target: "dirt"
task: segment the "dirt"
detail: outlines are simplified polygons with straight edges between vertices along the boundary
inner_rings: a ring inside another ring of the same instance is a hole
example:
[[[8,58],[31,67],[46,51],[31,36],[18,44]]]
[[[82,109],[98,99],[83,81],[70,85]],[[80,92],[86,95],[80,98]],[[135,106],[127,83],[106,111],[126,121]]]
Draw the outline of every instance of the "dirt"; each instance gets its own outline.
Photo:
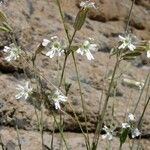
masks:
[[[76,43],[83,41],[88,37],[92,37],[98,45],[98,50],[92,53],[95,58],[93,61],[89,61],[84,57],[77,55],[77,63],[81,82],[83,90],[83,94],[86,104],[86,110],[88,121],[88,127],[91,138],[96,125],[98,113],[101,94],[103,93],[103,99],[105,98],[107,91],[109,81],[105,76],[114,67],[115,57],[110,59],[109,54],[112,47],[117,43],[118,35],[124,33],[126,25],[128,13],[131,5],[131,0],[125,0],[121,1],[117,0],[95,0],[97,8],[96,10],[90,12],[83,27],[80,32],[78,32],[75,38]],[[37,122],[34,108],[29,102],[21,101],[16,101],[15,96],[16,92],[15,85],[24,79],[23,70],[20,66],[10,65],[4,62],[2,52],[0,52],[0,91],[0,113],[1,119],[0,121],[1,127],[0,131],[4,141],[5,145],[9,144],[8,150],[17,149],[17,144],[15,126],[17,123],[23,144],[23,149],[40,150],[40,135],[37,131]],[[67,41],[59,13],[56,4],[51,0],[41,1],[43,0],[29,0],[21,1],[7,0],[5,4],[0,7],[6,14],[10,23],[14,30],[16,40],[22,48],[29,52],[33,53],[43,38],[49,38],[52,36],[56,35],[65,41]],[[139,96],[140,90],[122,85],[122,80],[120,79],[117,86],[117,96],[110,99],[105,120],[105,124],[109,124],[110,122],[116,126],[114,127],[120,127],[126,112],[132,112]],[[150,6],[148,0],[140,0],[134,5],[129,28],[139,39],[146,40],[150,39],[150,16],[149,10]],[[150,70],[150,60],[146,58],[144,52],[142,56],[133,61],[125,61],[120,65],[120,69],[123,73],[123,77],[127,77],[139,81],[145,80],[147,75]],[[72,59],[70,58],[67,62],[67,66],[65,74],[66,81],[72,84],[68,96],[69,101],[71,102],[76,112],[83,127],[85,127],[78,86]],[[56,59],[50,59],[43,55],[39,55],[36,62],[40,73],[50,82],[57,85],[61,73],[63,57],[59,57],[58,63]],[[64,130],[71,147],[71,149],[86,149],[83,140],[78,124],[67,115],[63,113],[64,123]],[[71,35],[73,32],[72,24],[79,9],[79,0],[62,0],[62,6],[69,30]],[[150,131],[150,108],[149,105],[144,116],[142,130],[142,138],[141,142],[144,150],[150,149],[149,145]],[[46,145],[50,146],[49,143],[50,135],[53,130],[53,118],[45,108],[44,110],[44,122],[45,138]],[[12,42],[7,34],[1,33],[0,41],[0,50],[2,50],[4,46],[9,44]],[[147,90],[145,90],[141,101],[135,114],[137,120],[141,117],[145,102],[144,96]],[[69,115],[73,116],[73,112],[67,104],[63,108]],[[113,142],[115,143],[113,148],[114,150],[118,148],[118,138],[115,138]],[[58,145],[59,139],[59,135],[56,135],[55,144],[56,145],[55,149],[59,149]],[[103,144],[99,145],[99,149],[104,149],[106,145],[106,142],[102,141]],[[114,115],[112,120],[112,111],[113,105],[115,106]],[[129,149],[128,143],[122,149]],[[56,131],[58,131],[58,127],[54,127]],[[134,141],[138,144],[138,139]],[[59,118],[59,114],[55,116]],[[31,73],[29,68],[29,73]]]

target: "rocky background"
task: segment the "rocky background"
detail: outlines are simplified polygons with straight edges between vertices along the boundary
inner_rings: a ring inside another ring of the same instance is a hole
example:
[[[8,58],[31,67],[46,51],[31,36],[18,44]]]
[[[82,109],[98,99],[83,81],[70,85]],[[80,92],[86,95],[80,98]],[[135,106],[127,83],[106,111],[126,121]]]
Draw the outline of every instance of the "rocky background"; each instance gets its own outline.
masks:
[[[90,12],[83,27],[80,32],[78,32],[75,38],[75,42],[84,41],[88,37],[92,37],[98,45],[98,50],[93,53],[95,59],[89,62],[85,57],[77,56],[80,75],[87,110],[88,122],[88,128],[91,133],[90,136],[93,136],[92,132],[94,131],[97,119],[98,112],[101,94],[104,90],[104,98],[108,85],[108,80],[105,75],[110,73],[114,65],[115,59],[113,58],[109,59],[109,53],[111,49],[117,42],[119,34],[123,34],[125,30],[128,15],[131,4],[131,0],[95,0],[97,9]],[[15,124],[18,125],[23,150],[40,150],[40,135],[37,131],[37,124],[34,107],[30,103],[23,101],[17,101],[15,98],[16,90],[14,86],[25,78],[22,68],[7,64],[4,60],[2,49],[5,45],[9,45],[12,41],[8,35],[4,33],[0,33],[0,106],[0,131],[2,139],[8,150],[14,150],[18,149],[17,142],[17,137],[15,129]],[[52,36],[56,35],[65,41],[66,39],[58,9],[54,1],[52,0],[7,0],[4,5],[0,5],[0,10],[4,11],[14,31],[16,40],[20,44],[22,48],[29,52],[34,52],[36,48],[43,38],[49,38]],[[125,111],[132,112],[137,101],[140,93],[139,89],[122,85],[122,81],[120,80],[117,86],[117,93],[116,97],[111,97],[105,121],[106,125],[111,122],[117,127],[119,127],[123,121]],[[129,29],[134,34],[140,39],[145,40],[150,40],[150,0],[136,0],[136,3],[133,8]],[[121,64],[120,69],[123,73],[123,77],[125,77],[139,81],[145,80],[147,74],[150,70],[149,66],[150,62],[145,56],[145,52],[140,57],[133,61],[128,62],[126,61]],[[70,58],[67,63],[67,67],[65,77],[67,82],[72,84],[69,93],[69,100],[73,105],[76,112],[83,127],[85,126],[77,82],[72,60]],[[59,58],[58,64],[56,59],[50,59],[45,56],[41,55],[36,63],[40,71],[45,77],[48,80],[56,85],[60,76],[63,57]],[[69,116],[64,114],[64,128],[66,137],[72,149],[84,150],[85,148],[84,141],[77,124]],[[79,0],[62,0],[62,9],[71,35],[73,31],[72,26],[79,8]],[[150,133],[150,107],[148,107],[143,120],[142,135],[141,143],[144,150],[150,149],[149,145]],[[44,113],[45,147],[50,147],[51,133],[53,129],[53,119],[45,109]],[[136,114],[137,120],[141,115],[145,101],[144,96],[138,107]],[[55,149],[59,149],[59,145],[61,145],[60,136],[56,134],[54,142],[55,144]],[[118,140],[115,137],[113,147],[114,150],[118,149]],[[64,110],[71,115],[74,113],[65,105]],[[99,149],[104,149],[106,144],[103,140]],[[112,120],[112,109],[115,105],[114,115]],[[128,143],[122,149],[129,149]],[[30,67],[26,64],[25,62],[25,67]],[[54,130],[58,131],[57,126]]]

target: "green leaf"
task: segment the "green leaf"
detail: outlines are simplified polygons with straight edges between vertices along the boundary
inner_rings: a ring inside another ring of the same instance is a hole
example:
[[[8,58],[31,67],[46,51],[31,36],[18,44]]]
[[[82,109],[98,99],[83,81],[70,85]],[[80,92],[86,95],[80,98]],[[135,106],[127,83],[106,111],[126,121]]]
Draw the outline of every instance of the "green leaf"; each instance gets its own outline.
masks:
[[[1,27],[0,25],[0,30],[4,32],[11,32],[12,30],[12,28],[8,25],[6,16],[1,10],[0,12],[0,23]]]
[[[128,53],[127,53],[122,56],[123,60],[132,60],[136,58],[137,56],[141,55],[141,52],[130,52]]]
[[[5,14],[1,11],[0,12],[0,23],[5,22],[7,22],[7,19]]]
[[[127,137],[129,133],[129,128],[125,128],[127,129],[122,129],[122,131],[120,135],[120,142],[121,144],[125,143]]]
[[[80,30],[83,25],[85,21],[88,10],[89,9],[83,9],[79,11],[76,17],[74,25],[74,29],[77,31]]]
[[[123,60],[131,60],[136,59],[136,57],[124,57]]]
[[[130,52],[128,53],[127,53],[121,57],[133,57],[141,55],[141,52]]]
[[[7,22],[3,22],[3,26],[9,30],[11,33],[12,29],[8,23]]]
[[[2,26],[0,26],[0,31],[6,32],[10,32],[6,27]]]

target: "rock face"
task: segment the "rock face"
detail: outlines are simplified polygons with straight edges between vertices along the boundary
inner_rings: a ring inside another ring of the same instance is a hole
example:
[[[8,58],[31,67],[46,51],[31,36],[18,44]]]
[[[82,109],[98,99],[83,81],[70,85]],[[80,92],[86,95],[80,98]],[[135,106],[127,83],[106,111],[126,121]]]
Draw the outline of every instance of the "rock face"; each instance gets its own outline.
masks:
[[[22,146],[22,149],[27,150],[42,150],[40,135],[41,134],[35,131],[30,131],[20,130],[19,132],[20,138],[20,142]],[[10,128],[8,129],[4,128],[2,129],[1,130],[1,135],[3,143],[6,145],[7,149],[8,150],[18,150],[18,140],[17,135],[15,130]],[[79,150],[84,150],[86,149],[86,145],[85,145],[83,136],[81,134],[73,133],[65,133],[64,135],[69,148],[72,150],[78,149]],[[59,134],[56,134],[53,141],[54,145],[54,149],[56,149],[58,150],[63,147],[64,150],[66,148],[64,144],[63,145]],[[44,148],[45,150],[49,150],[51,147],[51,145],[52,135],[48,133],[44,133]],[[107,146],[106,142],[100,138],[101,144],[98,144],[98,149],[105,149]],[[141,148],[148,149],[150,148],[148,141],[141,140],[140,142],[143,144],[143,147]],[[117,138],[114,138],[113,143],[116,143],[111,147],[114,149],[118,149],[119,145]],[[128,143],[126,143],[123,145],[123,149],[129,150],[127,149],[129,148]],[[138,143],[135,143],[134,148],[137,148]],[[92,134],[90,134],[89,136],[91,140],[92,138]]]
[[[96,10],[92,10],[89,14],[89,18],[90,18],[97,21],[104,22],[107,24],[109,22],[114,22],[119,25],[120,23],[124,24],[123,27],[125,28],[128,18],[129,12],[131,5],[132,1],[130,0],[124,0],[120,2],[121,1],[115,0],[95,0],[96,5],[97,3],[97,8]],[[136,1],[136,5],[134,5],[134,6],[131,17],[130,28],[133,32],[134,33],[138,32],[143,33],[142,35],[140,34],[137,36],[143,39],[149,39],[150,26],[149,19],[149,14],[150,14],[147,8],[149,8],[150,6],[150,5],[149,1],[145,1],[147,0],[143,1]],[[118,27],[116,24],[116,28]],[[78,3],[79,4],[80,0]]]
[[[98,51],[92,53],[94,54],[95,60],[90,62],[84,57],[77,55],[77,61],[81,83],[83,90],[83,96],[85,101],[87,118],[88,122],[87,124],[89,132],[93,132],[95,128],[100,107],[103,105],[108,86],[109,81],[107,80],[106,73],[113,68],[115,62],[114,58],[109,59],[109,54],[107,53],[116,43],[119,34],[124,32],[126,25],[128,14],[131,4],[131,0],[95,0],[97,7],[97,9],[90,12],[86,21],[81,31],[76,34],[75,41],[78,42],[84,41],[88,37],[93,37],[98,45]],[[53,1],[29,0],[24,1],[8,1],[4,6],[0,6],[1,8],[6,14],[10,23],[14,30],[15,37],[22,48],[27,50],[27,52],[33,52],[42,39],[57,35],[66,42],[66,37],[63,28],[57,6]],[[10,44],[11,42],[8,35],[1,33],[0,40],[0,48],[1,52],[0,57],[0,72],[1,70],[0,79],[0,118],[1,116],[0,125],[7,127],[15,127],[16,122],[20,130],[21,129],[28,130],[37,130],[37,120],[34,107],[30,103],[22,101],[17,101],[15,98],[16,91],[15,86],[24,79],[22,68],[20,70],[13,65],[7,64],[4,62],[2,49],[6,45]],[[121,85],[121,79],[117,85],[117,97],[111,97],[107,111],[105,121],[106,124],[110,122],[118,128],[124,120],[125,112],[132,112],[139,96],[140,91],[139,90]],[[129,28],[138,38],[146,40],[150,39],[150,27],[149,0],[137,0],[132,12],[130,24]],[[68,61],[65,76],[67,81],[72,84],[68,95],[68,99],[71,103],[76,113],[83,128],[85,129],[85,124],[83,112],[79,94],[79,91],[73,63],[71,57]],[[60,76],[63,57],[60,57],[58,64],[56,59],[50,59],[44,56],[38,56],[36,63],[41,74],[50,82],[57,85]],[[65,17],[68,22],[67,25],[71,34],[73,31],[72,25],[79,8],[79,0],[62,0],[62,8],[65,13]],[[137,81],[141,81],[145,79],[147,74],[150,71],[143,68],[138,68],[134,66],[129,62],[123,62],[120,67],[121,71],[126,73],[123,74],[132,79],[136,79]],[[64,131],[81,132],[77,123],[73,118],[74,118],[73,112],[68,103],[63,108],[66,113],[62,113],[64,121]],[[51,114],[49,114],[48,110],[44,109],[44,131],[50,131],[54,130],[58,131],[57,127],[53,127],[54,120]],[[142,135],[150,135],[150,120],[149,109],[148,107],[143,120]],[[143,97],[135,114],[138,121],[142,113],[145,102]],[[56,117],[59,122],[59,113],[56,113]],[[112,119],[112,112],[115,105],[114,115]],[[103,99],[101,102],[100,98],[103,93]],[[129,102],[129,108],[125,108]],[[147,64],[149,60],[144,62]],[[125,71],[127,67],[129,71]],[[145,95],[146,90],[144,92]]]

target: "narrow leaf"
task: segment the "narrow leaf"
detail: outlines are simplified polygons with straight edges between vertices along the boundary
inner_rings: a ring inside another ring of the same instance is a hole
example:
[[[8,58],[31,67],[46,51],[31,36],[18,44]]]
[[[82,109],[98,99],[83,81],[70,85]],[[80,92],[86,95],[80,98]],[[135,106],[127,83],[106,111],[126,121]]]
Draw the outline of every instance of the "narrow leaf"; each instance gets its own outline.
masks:
[[[127,137],[129,133],[129,128],[125,128],[127,129],[122,129],[122,131],[120,135],[120,142],[121,144],[125,143]]]
[[[76,17],[74,25],[74,29],[77,31],[80,30],[83,25],[85,21],[88,10],[89,9],[83,9],[81,10],[80,10]]]
[[[5,14],[1,11],[0,12],[0,23],[5,22],[7,22],[7,19]]]

